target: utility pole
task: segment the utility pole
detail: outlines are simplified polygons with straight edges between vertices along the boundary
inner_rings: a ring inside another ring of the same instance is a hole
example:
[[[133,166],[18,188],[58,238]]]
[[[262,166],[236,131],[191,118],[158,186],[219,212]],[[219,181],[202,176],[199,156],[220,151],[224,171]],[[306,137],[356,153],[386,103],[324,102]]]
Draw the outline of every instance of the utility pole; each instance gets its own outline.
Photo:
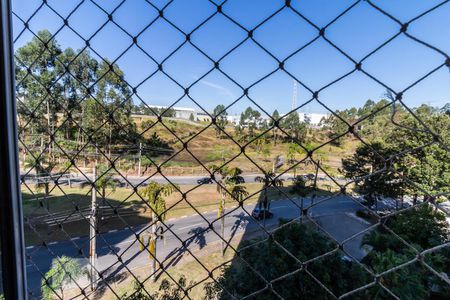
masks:
[[[92,196],[91,205],[90,228],[90,247],[89,251],[90,265],[90,276],[91,290],[95,290],[97,285],[96,262],[97,255],[96,250],[96,242],[97,220],[97,213],[96,190],[95,186],[96,178],[96,164],[93,168],[93,173],[92,190],[91,192]]]
[[[141,176],[141,164],[142,148],[142,143],[139,143],[139,154],[138,169],[138,176]]]
[[[156,234],[157,226],[157,217],[155,213],[156,212],[152,212],[152,220],[151,233],[149,237],[149,240],[148,244],[150,249],[149,250],[149,255],[152,262],[151,267],[152,265],[150,280],[153,282],[157,281],[156,280],[156,271],[157,265],[156,252],[157,232]]]
[[[318,159],[316,166],[316,170],[314,180],[314,188],[316,191],[317,187],[317,180],[318,172],[320,164],[320,159]]]

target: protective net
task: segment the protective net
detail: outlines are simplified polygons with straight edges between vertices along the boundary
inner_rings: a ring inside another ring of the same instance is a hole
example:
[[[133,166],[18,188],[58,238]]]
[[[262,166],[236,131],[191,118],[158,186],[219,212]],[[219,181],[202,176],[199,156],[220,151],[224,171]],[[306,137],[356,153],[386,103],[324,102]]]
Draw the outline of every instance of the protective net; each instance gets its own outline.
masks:
[[[308,11],[300,1],[241,2],[237,1],[41,1],[13,2],[17,102],[29,298],[66,299],[128,298],[133,299],[326,299],[330,298],[381,299],[423,299],[433,295],[448,297],[450,262],[447,210],[450,177],[449,164],[450,110],[407,104],[424,83],[443,73],[448,87],[449,49],[413,28],[450,16],[448,1],[417,3],[418,12],[402,21],[385,4],[377,1],[347,1],[336,15],[324,10]],[[364,97],[364,88],[386,91],[383,101],[367,101],[363,107],[343,110],[328,100],[344,83]],[[271,113],[265,108],[271,87],[285,85],[293,96],[287,114]],[[413,50],[414,59],[409,68],[396,69],[396,62]],[[370,15],[377,19],[376,26],[364,26],[361,17],[349,26],[346,20]],[[201,94],[209,88],[229,100],[225,103],[213,98],[214,94]],[[321,69],[308,60],[320,51]],[[359,25],[360,40],[351,36],[354,24]],[[436,26],[436,36],[445,36],[445,26]],[[153,101],[158,97],[166,102],[158,107]],[[387,59],[378,69],[377,62]]]

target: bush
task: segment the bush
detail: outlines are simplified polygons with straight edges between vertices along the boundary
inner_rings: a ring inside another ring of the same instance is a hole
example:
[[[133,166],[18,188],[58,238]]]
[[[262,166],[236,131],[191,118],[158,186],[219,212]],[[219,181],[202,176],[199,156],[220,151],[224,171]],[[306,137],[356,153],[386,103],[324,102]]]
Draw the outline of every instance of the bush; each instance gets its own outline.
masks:
[[[292,188],[290,192],[291,193],[296,194],[302,197],[304,197],[308,195],[311,191],[311,187],[307,187],[306,185],[306,181],[302,175],[299,175],[294,178],[294,179]]]

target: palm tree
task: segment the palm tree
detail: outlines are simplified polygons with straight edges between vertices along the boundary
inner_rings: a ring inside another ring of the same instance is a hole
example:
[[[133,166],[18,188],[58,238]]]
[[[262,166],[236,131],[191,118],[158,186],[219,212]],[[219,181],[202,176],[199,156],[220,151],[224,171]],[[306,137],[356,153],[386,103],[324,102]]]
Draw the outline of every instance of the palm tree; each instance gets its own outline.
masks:
[[[64,256],[57,258],[53,259],[51,269],[47,272],[42,280],[41,286],[43,299],[52,299],[57,298],[64,299],[64,285],[69,284],[72,280],[76,280],[83,272],[83,269],[79,263],[75,260],[66,256]],[[55,292],[59,290],[60,294]]]
[[[129,172],[132,170],[134,170],[135,166],[134,162],[132,161],[125,160],[121,166],[121,171],[122,169],[125,173],[125,178],[127,179],[125,183],[126,187],[128,188],[129,185],[128,180]],[[137,175],[140,176],[140,174]]]
[[[211,164],[210,169],[213,174],[217,173],[219,176],[215,178],[215,180],[217,184],[217,191],[221,197],[220,202],[219,200],[218,214],[218,218],[221,218],[221,225],[222,245],[222,255],[224,252],[225,248],[225,244],[223,240],[224,232],[224,220],[225,208],[226,188],[225,179],[229,171],[229,169],[225,166],[220,167],[216,165],[212,165]]]
[[[220,194],[221,198],[219,202],[218,212],[218,216],[221,220],[222,253],[224,255],[226,245],[224,239],[225,207],[225,202],[226,198],[235,200],[241,202],[248,194],[245,186],[241,185],[244,181],[244,179],[241,175],[243,171],[239,168],[234,168],[220,167],[216,165],[213,165],[209,167],[211,171],[220,175],[220,177],[216,178],[217,186],[217,192]]]
[[[234,184],[240,184],[244,182],[244,178],[242,176],[243,171],[240,168],[236,167],[235,168],[227,169],[226,178],[226,182]]]
[[[152,259],[152,271],[151,280],[155,282],[156,260],[156,249],[157,229],[158,223],[164,221],[166,216],[166,202],[165,198],[172,194],[172,193],[178,189],[178,187],[172,184],[161,184],[154,182],[150,182],[146,187],[141,190],[141,194],[147,203],[151,210],[152,217],[151,218],[151,230],[148,243],[149,249],[150,258]],[[141,245],[144,243],[141,239]]]
[[[265,210],[270,210],[270,203],[268,197],[268,191],[267,191],[270,186],[276,187],[280,187],[283,186],[283,180],[277,177],[276,175],[277,174],[272,171],[266,171],[264,175],[265,176],[259,176],[255,177],[255,182],[259,182],[263,184],[263,190],[262,188],[263,196],[261,201],[261,197],[258,202],[259,209],[262,210],[263,207],[264,209]],[[263,219],[264,225],[265,227],[265,214],[263,214]]]
[[[107,167],[103,165],[100,165],[96,168],[98,168],[98,174],[100,174],[96,180],[96,186],[100,193],[103,203],[104,204],[106,200],[106,191],[109,187],[113,193],[114,192],[117,186],[117,180],[113,178],[113,173],[112,169],[107,169]]]
[[[43,153],[41,155],[38,153],[33,154],[35,155],[30,155],[26,158],[24,163],[24,167],[28,169],[35,169],[37,180],[36,188],[39,190],[44,187],[44,196],[45,198],[49,196],[50,188],[50,183],[51,175],[52,171],[56,164],[49,163]],[[49,203],[47,198],[47,210],[49,210]]]
[[[242,183],[244,183],[244,178],[240,175],[242,174],[242,170],[236,167],[228,170],[228,173],[225,179],[226,188],[228,192],[226,197],[237,202],[242,202],[249,194],[246,188]],[[224,225],[225,221],[224,210],[224,203],[223,203],[221,219],[221,224],[222,246],[222,255],[224,255],[226,247],[224,239]]]

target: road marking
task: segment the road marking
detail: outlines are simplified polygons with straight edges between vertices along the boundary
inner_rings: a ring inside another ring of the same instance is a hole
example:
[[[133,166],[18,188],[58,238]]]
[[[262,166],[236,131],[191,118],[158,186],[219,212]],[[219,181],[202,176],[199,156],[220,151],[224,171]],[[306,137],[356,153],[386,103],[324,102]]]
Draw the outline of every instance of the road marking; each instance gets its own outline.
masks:
[[[193,227],[200,225],[203,225],[203,223],[197,223],[195,224],[194,224],[187,226],[179,228],[177,229],[180,230],[181,230]]]
[[[137,240],[133,239],[130,239],[132,240],[126,240],[116,244],[113,244],[101,247],[101,249],[110,249],[114,247],[115,246],[120,246],[126,244],[132,243],[133,242]]]
[[[273,207],[272,210],[278,209],[281,208],[290,207],[288,206],[279,206],[277,207]]]
[[[126,240],[117,244],[111,245],[113,246],[117,246],[126,244],[135,242],[136,240],[137,239],[133,239],[129,240]]]
[[[34,248],[34,246],[29,246],[25,248],[29,250]]]
[[[57,244],[56,240],[55,242],[51,242],[47,244],[49,245],[53,245]]]
[[[79,237],[75,237],[70,240],[77,240],[81,238]]]
[[[114,229],[107,232],[110,233],[116,232],[119,230],[116,229]]]

